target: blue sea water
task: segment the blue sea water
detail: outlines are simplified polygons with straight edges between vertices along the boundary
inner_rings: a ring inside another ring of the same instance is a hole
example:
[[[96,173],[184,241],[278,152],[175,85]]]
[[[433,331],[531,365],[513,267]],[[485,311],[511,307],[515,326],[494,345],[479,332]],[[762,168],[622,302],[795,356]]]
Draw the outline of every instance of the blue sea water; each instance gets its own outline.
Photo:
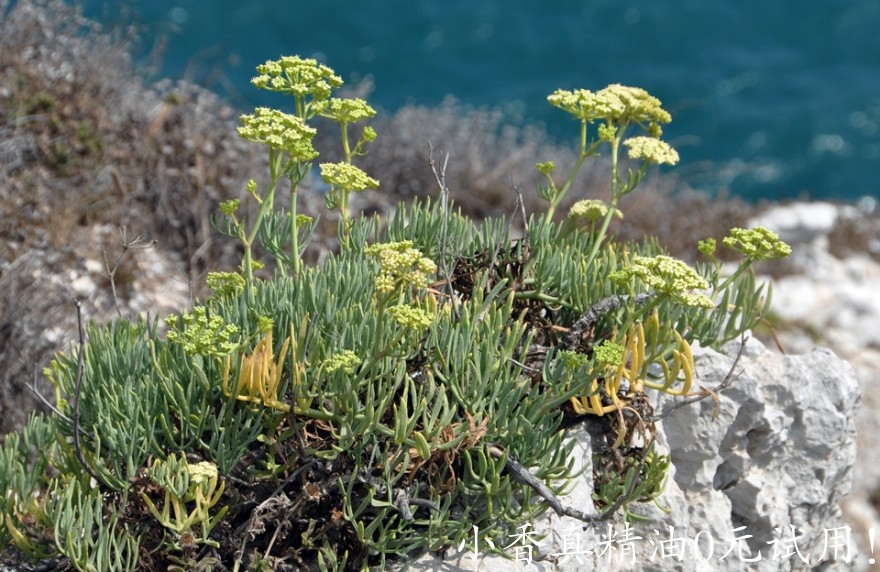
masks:
[[[880,197],[880,0],[558,0],[551,2],[516,0],[390,0],[386,2],[225,0],[130,0],[123,2],[142,29],[146,54],[161,37],[166,40],[160,75],[190,77],[222,94],[244,111],[257,104],[280,105],[277,96],[259,92],[248,84],[256,64],[290,54],[318,57],[349,81],[369,76],[376,86],[369,101],[390,111],[410,103],[436,105],[449,94],[466,104],[496,106],[508,111],[511,122],[542,122],[559,141],[576,140],[577,126],[545,101],[555,88],[599,89],[610,83],[636,84],[660,98],[673,117],[664,137],[678,149],[683,161],[674,169],[688,184],[712,193],[724,188],[749,199],[825,198],[850,201],[863,196]],[[101,0],[81,0],[87,14],[111,25],[124,13],[120,5]]]

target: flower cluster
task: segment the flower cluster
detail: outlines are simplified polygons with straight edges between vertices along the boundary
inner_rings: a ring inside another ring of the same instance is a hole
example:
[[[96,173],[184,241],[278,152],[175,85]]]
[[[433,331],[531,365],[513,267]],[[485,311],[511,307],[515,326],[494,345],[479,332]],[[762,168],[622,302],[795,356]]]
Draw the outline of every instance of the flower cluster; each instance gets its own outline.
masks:
[[[603,219],[609,212],[608,206],[602,201],[597,199],[587,199],[576,202],[569,211],[568,216],[570,218],[582,219],[592,221]],[[615,208],[614,216],[622,219],[623,215],[620,210]]]
[[[340,353],[334,354],[322,362],[321,369],[326,373],[331,374],[340,371],[346,374],[351,374],[362,362],[361,358],[351,350],[344,350]]]
[[[628,149],[628,154],[631,159],[642,160],[649,163],[675,165],[679,160],[679,156],[676,150],[663,141],[652,137],[640,136],[627,139],[623,143]]]
[[[709,283],[692,268],[682,261],[665,255],[651,257],[637,256],[630,267],[610,273],[609,278],[613,281],[620,284],[630,283],[635,277],[660,294],[669,296],[673,301],[689,306],[713,308],[714,304],[709,297],[696,291],[708,289]]]
[[[312,139],[316,133],[315,129],[310,127],[299,117],[273,109],[262,107],[257,107],[253,115],[241,115],[242,126],[237,129],[241,137],[249,141],[264,144],[273,149],[289,152],[291,159],[303,161],[310,161],[319,155],[312,146]]]
[[[219,208],[222,214],[229,216],[233,216],[239,207],[240,203],[240,199],[229,199],[231,200],[224,201],[220,203]]]
[[[210,532],[223,518],[228,511],[228,505],[222,508],[212,517],[209,512],[221,499],[225,486],[220,479],[217,466],[209,462],[189,464],[184,456],[177,456],[172,452],[165,461],[157,460],[146,471],[147,476],[164,490],[164,498],[160,510],[150,497],[144,492],[139,493],[150,513],[165,527],[176,534],[181,540],[181,544],[206,544],[217,547],[218,543],[210,538]],[[200,528],[198,536],[193,532],[196,525]],[[191,510],[188,505],[194,503]],[[189,537],[187,542],[182,539]]]
[[[366,119],[373,118],[376,114],[376,110],[365,101],[358,98],[331,98],[331,99],[319,102],[315,104],[314,108],[317,114],[323,117],[330,119],[339,123],[352,123]]]
[[[257,186],[256,182],[251,178],[246,185],[246,190],[250,195],[254,197],[258,204],[262,204],[262,198],[257,192]]]
[[[757,227],[753,229],[732,228],[729,236],[723,239],[724,245],[733,250],[741,252],[751,259],[761,261],[786,257],[791,254],[791,247],[779,238],[777,234],[763,227]]]
[[[591,121],[604,118],[609,124],[621,124],[634,123],[645,124],[668,123],[672,120],[670,114],[662,109],[660,100],[650,95],[645,89],[613,84],[597,92],[581,89],[572,91],[559,89],[547,98],[550,104],[571,114],[583,121]]]
[[[427,286],[428,275],[437,271],[437,265],[412,246],[412,241],[395,242],[375,244],[365,249],[365,254],[376,257],[380,265],[380,274],[375,281],[376,290],[380,294],[388,294],[399,288],[410,286],[417,289],[421,289]]]
[[[625,347],[609,340],[606,340],[593,348],[593,359],[595,363],[601,366],[616,368],[623,362],[625,351]]]
[[[223,356],[228,354],[238,345],[230,340],[240,331],[236,325],[225,323],[220,315],[208,315],[207,309],[203,306],[196,306],[191,313],[184,312],[181,319],[183,324],[182,331],[172,329],[166,334],[169,342],[182,344],[185,353],[207,356]],[[164,319],[169,328],[176,328],[179,324],[178,315],[170,315]]]
[[[346,163],[321,163],[320,168],[322,178],[326,183],[348,191],[359,192],[369,188],[375,188],[379,186],[379,181],[369,176],[361,169],[353,165]]]
[[[257,66],[258,75],[252,79],[252,84],[259,88],[277,92],[286,93],[301,97],[310,95],[317,101],[328,99],[333,88],[341,87],[343,82],[330,67],[319,63],[314,59],[307,59],[296,56],[287,56],[275,61],[268,61],[264,64]]]
[[[366,126],[363,130],[361,136],[364,142],[368,143],[373,141],[377,138],[377,134],[375,130],[371,126]]]
[[[314,222],[314,218],[308,215],[302,214],[297,214],[296,216],[295,223],[297,228]]]
[[[577,352],[566,350],[558,352],[558,359],[562,360],[563,365],[568,371],[573,372],[581,368],[585,368],[591,365],[590,360],[587,355]]]
[[[237,295],[243,291],[245,284],[245,280],[243,276],[237,273],[231,272],[209,272],[206,280],[208,288],[215,292],[217,296]]]
[[[608,142],[612,142],[617,135],[618,129],[615,127],[606,123],[602,123],[598,128],[598,135],[600,140]]]
[[[536,167],[538,171],[542,174],[546,176],[550,176],[555,169],[556,166],[554,162],[550,161],[551,162],[542,162],[536,163]]]
[[[388,312],[403,329],[410,330],[422,330],[431,326],[434,321],[434,317],[427,312],[419,308],[412,306],[403,304],[393,306],[387,309]]]
[[[707,256],[713,257],[716,250],[716,240],[713,238],[706,238],[708,239],[698,241],[698,251]]]
[[[198,463],[192,464],[187,463],[187,470],[189,477],[189,485],[186,500],[191,500],[195,498],[196,488],[200,487],[206,492],[215,488],[217,480],[219,476],[217,466],[211,462],[203,461]]]
[[[261,315],[257,317],[257,324],[258,330],[262,333],[267,334],[273,330],[274,324],[274,320],[269,316],[265,315]]]

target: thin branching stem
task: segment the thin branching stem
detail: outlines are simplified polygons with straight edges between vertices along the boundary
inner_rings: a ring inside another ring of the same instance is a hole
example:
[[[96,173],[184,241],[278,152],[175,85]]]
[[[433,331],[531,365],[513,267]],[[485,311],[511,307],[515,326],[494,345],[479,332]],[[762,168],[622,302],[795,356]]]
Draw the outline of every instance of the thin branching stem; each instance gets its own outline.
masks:
[[[631,481],[627,489],[611,506],[601,513],[591,514],[563,504],[558,498],[553,491],[537,478],[524,466],[508,455],[505,461],[505,468],[515,480],[530,487],[560,516],[567,516],[589,524],[599,523],[612,518],[618,510],[630,500],[639,481],[638,476]],[[653,437],[642,449],[636,475],[640,476],[654,441]],[[495,444],[490,444],[488,451],[493,458],[500,459],[504,457],[505,453],[501,447]]]
[[[454,292],[454,288],[451,281],[451,273],[447,265],[448,225],[451,214],[451,205],[449,199],[449,189],[446,182],[446,173],[450,154],[445,152],[442,159],[442,164],[439,170],[434,160],[434,151],[433,144],[429,141],[429,164],[440,189],[441,207],[444,214],[442,225],[442,235],[439,247],[439,271],[446,284],[446,292],[449,298],[456,317],[460,319],[460,310]]]
[[[115,281],[116,274],[124,256],[129,250],[138,249],[145,249],[153,247],[157,242],[156,240],[146,240],[140,234],[130,239],[126,228],[123,227],[113,233],[122,248],[114,261],[113,268],[111,269],[106,250],[103,251],[103,255],[106,269],[109,275],[112,296],[116,312],[119,318],[123,318],[119,303]]]
[[[37,376],[36,363],[34,363],[33,381],[31,385],[27,386],[28,388],[39,401],[55,415],[67,423],[72,423],[72,420],[65,415],[56,407],[49,402],[42,394],[37,387]]]
[[[79,429],[80,409],[80,400],[83,374],[84,368],[85,342],[84,329],[81,310],[82,306],[80,301],[75,299],[75,303],[77,316],[78,334],[78,346],[77,369],[74,393],[72,424],[73,439],[74,449],[77,459],[87,473],[98,482],[108,488],[110,488],[103,478],[98,475],[87,461],[84,456],[81,445]]]

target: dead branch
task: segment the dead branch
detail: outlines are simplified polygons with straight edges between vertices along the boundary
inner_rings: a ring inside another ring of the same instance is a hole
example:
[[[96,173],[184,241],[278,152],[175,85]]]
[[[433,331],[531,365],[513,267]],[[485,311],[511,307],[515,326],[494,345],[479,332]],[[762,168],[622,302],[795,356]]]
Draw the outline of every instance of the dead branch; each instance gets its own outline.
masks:
[[[595,514],[589,514],[575,508],[563,505],[552,490],[530,473],[530,471],[510,456],[506,456],[505,467],[515,480],[532,488],[538,495],[544,499],[557,515],[570,517],[589,524],[595,524],[612,518],[615,514],[625,503],[629,501],[639,481],[638,477],[634,478],[625,492],[604,512]],[[641,473],[654,440],[653,437],[643,448],[637,468],[637,475]],[[503,457],[505,453],[499,446],[493,444],[489,446],[488,452],[495,458],[499,459]]]
[[[77,459],[87,473],[99,483],[103,485],[107,488],[111,488],[107,482],[100,476],[96,472],[86,460],[83,453],[80,440],[79,420],[80,416],[80,398],[82,381],[84,366],[84,353],[85,351],[84,330],[81,310],[82,306],[79,300],[74,299],[76,307],[78,332],[78,345],[77,370],[74,394],[72,425],[73,439],[74,448]]]
[[[436,181],[440,188],[441,194],[441,207],[444,213],[442,235],[442,239],[440,244],[439,261],[439,268],[447,287],[447,292],[455,315],[460,319],[460,313],[451,280],[451,274],[447,266],[446,257],[446,250],[448,243],[448,221],[451,214],[449,198],[449,189],[446,182],[446,173],[450,156],[448,152],[443,155],[442,166],[438,169],[433,156],[433,144],[429,142],[429,164],[434,175]]]
[[[563,350],[574,351],[580,344],[584,333],[588,331],[596,324],[603,314],[616,309],[620,307],[627,298],[623,296],[610,296],[600,301],[587,309],[585,313],[572,325],[569,332],[558,347]],[[637,304],[643,304],[654,294],[650,293],[642,293],[634,296],[633,301]]]

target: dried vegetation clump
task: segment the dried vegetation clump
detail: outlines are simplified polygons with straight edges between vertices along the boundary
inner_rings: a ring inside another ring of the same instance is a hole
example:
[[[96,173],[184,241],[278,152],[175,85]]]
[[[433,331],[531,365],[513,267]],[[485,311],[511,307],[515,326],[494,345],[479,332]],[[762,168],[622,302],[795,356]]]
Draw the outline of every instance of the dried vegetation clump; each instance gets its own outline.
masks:
[[[205,245],[211,238],[206,216],[220,198],[233,193],[252,158],[247,146],[228,130],[237,115],[210,93],[183,83],[162,82],[147,88],[134,71],[129,53],[131,34],[106,33],[66,4],[49,0],[20,2],[2,9],[0,43],[0,130],[4,135],[0,157],[0,177],[4,182],[2,236],[15,243],[3,257],[7,261],[18,244],[44,240],[57,249],[69,243],[77,228],[102,222],[135,227],[147,234],[162,236],[164,246],[204,263],[209,260]]]
[[[869,255],[873,260],[880,262],[880,210],[873,199],[864,199],[859,209],[849,209],[840,216],[828,237],[828,244],[829,252],[838,258],[844,259],[850,256],[861,254]]]
[[[107,285],[103,249],[113,258],[119,248],[110,229],[128,227],[131,234],[157,240],[157,256],[124,259],[116,278],[123,278],[120,297],[124,303],[139,301],[144,310],[160,311],[163,293],[175,272],[198,274],[225,253],[212,244],[208,215],[220,198],[235,194],[249,165],[255,160],[246,143],[234,136],[235,113],[207,91],[182,83],[164,82],[147,88],[135,72],[128,52],[133,38],[127,30],[108,34],[63,2],[48,0],[0,2],[0,370],[0,432],[20,425],[34,405],[24,388],[34,368],[64,346],[74,330],[72,296],[83,298],[87,315],[103,322],[113,313],[108,288],[77,290],[76,285]]]

